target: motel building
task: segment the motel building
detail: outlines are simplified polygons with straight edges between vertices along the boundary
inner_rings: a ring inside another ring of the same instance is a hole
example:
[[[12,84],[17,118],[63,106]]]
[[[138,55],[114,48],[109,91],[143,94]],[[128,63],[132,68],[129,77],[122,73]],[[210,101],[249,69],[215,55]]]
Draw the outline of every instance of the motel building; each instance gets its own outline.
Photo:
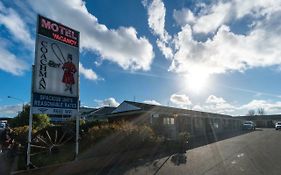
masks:
[[[244,119],[237,117],[233,117],[229,115],[224,115],[220,114],[203,112],[197,111],[178,108],[164,106],[148,104],[130,101],[123,101],[119,106],[115,108],[111,107],[104,107],[99,110],[94,111],[90,113],[85,117],[87,121],[102,120],[107,120],[108,122],[123,121],[127,121],[131,122],[135,124],[147,124],[154,128],[157,133],[167,138],[176,139],[179,134],[183,132],[187,132],[193,137],[198,137],[202,136],[219,134],[236,130],[240,130]]]

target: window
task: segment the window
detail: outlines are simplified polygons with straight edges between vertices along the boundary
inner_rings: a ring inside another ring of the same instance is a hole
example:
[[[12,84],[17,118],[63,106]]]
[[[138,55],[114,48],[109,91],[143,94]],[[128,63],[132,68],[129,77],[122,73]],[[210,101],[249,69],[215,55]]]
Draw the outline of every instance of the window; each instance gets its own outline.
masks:
[[[163,119],[163,124],[166,125],[174,125],[174,118],[170,118],[166,117],[164,118]]]
[[[220,124],[220,120],[219,119],[215,119],[213,124],[214,126],[214,128],[219,128]]]

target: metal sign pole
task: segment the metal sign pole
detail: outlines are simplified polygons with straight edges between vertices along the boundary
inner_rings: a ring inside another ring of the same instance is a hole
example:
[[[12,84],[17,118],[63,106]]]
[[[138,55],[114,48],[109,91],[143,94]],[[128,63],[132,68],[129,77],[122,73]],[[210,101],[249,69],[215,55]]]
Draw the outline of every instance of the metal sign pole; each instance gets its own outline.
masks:
[[[28,139],[27,156],[26,164],[28,169],[29,169],[31,163],[30,159],[31,147],[32,131],[32,123],[33,117],[32,108],[33,104],[32,106],[33,98],[33,89],[34,75],[35,67],[36,66],[32,65],[32,70],[31,87],[31,94],[30,103],[29,120],[29,124]]]
[[[79,151],[79,133],[80,117],[80,112],[79,114],[80,106],[80,75],[78,74],[77,81],[78,85],[77,89],[78,88],[77,92],[78,94],[77,105],[77,109],[76,124],[76,142],[75,155],[75,159],[76,161]],[[80,47],[78,47],[78,53],[80,53]],[[79,54],[78,56],[78,61],[79,59]],[[78,72],[79,72],[79,66],[78,68]]]
[[[27,155],[27,166],[28,170],[31,162],[30,159],[31,146],[32,130],[32,116],[33,118],[32,113],[32,105],[30,106],[29,119],[29,127],[28,136],[28,140]]]
[[[75,155],[75,159],[76,161],[79,151],[79,117],[80,119],[79,114],[77,114],[76,117],[76,142]]]
[[[78,93],[77,108],[76,123],[76,142],[75,155],[75,159],[76,161],[79,151],[79,132],[80,116],[79,110],[80,108],[80,76],[78,76]]]

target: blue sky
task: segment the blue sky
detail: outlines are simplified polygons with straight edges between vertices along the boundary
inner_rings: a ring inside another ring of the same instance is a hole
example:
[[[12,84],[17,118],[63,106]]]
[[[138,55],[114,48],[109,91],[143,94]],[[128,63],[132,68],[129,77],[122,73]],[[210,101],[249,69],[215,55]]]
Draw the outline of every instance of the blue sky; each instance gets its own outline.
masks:
[[[0,100],[0,116],[14,116],[21,108],[21,100],[10,99],[6,96],[11,96],[22,99],[24,103],[28,103],[30,98],[31,74],[31,66],[34,60],[34,50],[36,25],[36,14],[40,14],[76,29],[81,32],[80,63],[80,98],[83,106],[98,107],[106,105],[116,106],[124,100],[132,100],[197,110],[208,111],[236,115],[244,115],[250,109],[264,108],[267,114],[281,113],[281,51],[280,40],[281,24],[279,20],[281,16],[281,1],[277,0],[260,1],[250,0],[246,2],[241,0],[223,1],[197,1],[177,0],[173,1],[157,0],[127,0],[117,1],[111,0],[85,1],[77,0],[61,1],[51,0],[25,1],[19,0],[11,1],[5,0],[0,2],[0,79],[1,83]]]

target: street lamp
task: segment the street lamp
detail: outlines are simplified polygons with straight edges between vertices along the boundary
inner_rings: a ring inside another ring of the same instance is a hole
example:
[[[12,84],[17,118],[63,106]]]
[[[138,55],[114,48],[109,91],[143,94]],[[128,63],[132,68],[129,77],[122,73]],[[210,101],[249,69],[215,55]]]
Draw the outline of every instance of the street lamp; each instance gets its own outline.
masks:
[[[22,100],[22,99],[10,96],[7,96],[7,98],[8,98],[20,101],[20,103],[21,101],[23,105],[22,106],[22,113],[24,110],[24,100]]]

